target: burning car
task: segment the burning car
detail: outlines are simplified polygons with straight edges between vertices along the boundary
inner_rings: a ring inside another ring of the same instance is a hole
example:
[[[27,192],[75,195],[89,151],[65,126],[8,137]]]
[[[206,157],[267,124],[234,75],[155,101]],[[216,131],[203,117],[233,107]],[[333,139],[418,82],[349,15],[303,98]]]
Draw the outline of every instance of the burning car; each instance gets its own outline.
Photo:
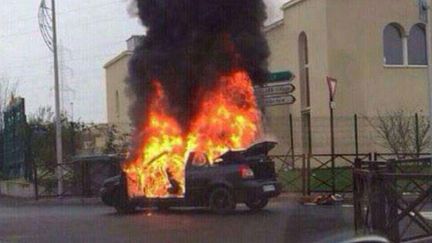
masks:
[[[270,53],[262,29],[266,16],[265,5],[262,0],[197,1],[193,0],[136,0],[137,14],[147,30],[137,45],[129,62],[129,76],[126,80],[128,94],[132,97],[129,112],[132,124],[131,145],[128,158],[122,165],[122,175],[107,181],[103,189],[103,200],[109,205],[114,206],[121,212],[128,212],[138,206],[155,205],[162,208],[174,205],[197,206],[208,206],[217,212],[226,212],[235,208],[236,203],[245,202],[251,209],[260,209],[266,205],[268,198],[279,194],[279,186],[276,182],[273,162],[266,156],[275,143],[267,142],[250,146],[267,135],[263,124],[262,112],[265,108],[259,104],[254,88],[264,84],[268,77],[267,59]]]
[[[183,197],[179,197],[178,193],[181,189],[181,183],[177,181],[167,169],[165,174],[166,188],[170,195],[157,198],[135,195],[128,190],[128,184],[135,183],[134,178],[130,178],[126,173],[106,180],[101,191],[102,200],[106,205],[115,207],[119,213],[131,213],[138,207],[148,207],[155,206],[162,210],[175,206],[209,207],[213,212],[221,214],[233,211],[238,203],[244,203],[252,210],[260,210],[266,206],[270,198],[280,195],[281,187],[276,178],[274,163],[268,156],[269,151],[275,147],[276,142],[263,142],[251,146],[244,150],[230,150],[220,156],[212,163],[205,154],[190,152],[185,164],[185,191]]]

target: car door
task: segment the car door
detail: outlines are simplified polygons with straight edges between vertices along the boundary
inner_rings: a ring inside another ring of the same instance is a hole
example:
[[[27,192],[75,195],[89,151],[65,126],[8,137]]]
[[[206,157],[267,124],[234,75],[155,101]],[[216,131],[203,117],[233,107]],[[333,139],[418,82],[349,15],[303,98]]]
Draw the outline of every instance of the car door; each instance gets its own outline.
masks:
[[[192,203],[201,201],[204,196],[205,190],[207,187],[209,179],[208,176],[208,170],[210,169],[210,165],[207,160],[203,161],[197,154],[191,153],[187,162],[186,169],[186,199]]]

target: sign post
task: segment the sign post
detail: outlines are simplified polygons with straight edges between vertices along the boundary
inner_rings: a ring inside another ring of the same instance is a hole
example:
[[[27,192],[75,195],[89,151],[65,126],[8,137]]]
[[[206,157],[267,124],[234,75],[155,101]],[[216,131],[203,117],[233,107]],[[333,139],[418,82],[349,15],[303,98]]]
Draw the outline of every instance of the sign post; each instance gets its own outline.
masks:
[[[331,167],[332,177],[332,193],[335,194],[336,192],[336,186],[335,159],[335,154],[334,123],[334,115],[335,103],[334,99],[335,97],[337,84],[337,80],[333,78],[329,77],[327,77],[327,82],[329,90],[329,98],[330,118],[330,129],[331,149],[331,163],[332,169]]]

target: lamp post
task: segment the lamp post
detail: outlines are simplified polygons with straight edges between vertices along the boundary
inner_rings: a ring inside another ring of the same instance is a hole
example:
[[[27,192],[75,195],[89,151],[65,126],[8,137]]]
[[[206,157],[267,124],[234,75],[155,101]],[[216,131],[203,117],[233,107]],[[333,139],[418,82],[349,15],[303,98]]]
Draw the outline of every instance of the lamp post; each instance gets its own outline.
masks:
[[[58,195],[60,198],[63,194],[63,170],[62,166],[63,162],[62,141],[62,130],[60,106],[59,74],[59,67],[57,39],[56,12],[55,0],[51,0],[51,10],[47,5],[45,0],[42,0],[39,9],[39,25],[43,39],[50,50],[53,54],[54,64],[54,79],[55,101],[55,116],[56,138],[56,152],[57,168],[58,190]]]

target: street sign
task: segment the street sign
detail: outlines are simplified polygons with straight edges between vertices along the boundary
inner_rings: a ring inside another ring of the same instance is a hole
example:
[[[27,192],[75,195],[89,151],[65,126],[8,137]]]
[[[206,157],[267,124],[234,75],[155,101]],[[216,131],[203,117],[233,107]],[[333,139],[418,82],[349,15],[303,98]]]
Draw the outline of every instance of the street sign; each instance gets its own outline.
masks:
[[[329,90],[330,100],[331,102],[334,101],[335,96],[336,92],[337,84],[337,80],[335,78],[327,77],[327,82]]]
[[[294,96],[290,95],[286,96],[270,96],[264,97],[264,105],[268,107],[269,106],[285,105],[289,105],[295,103],[296,99]]]
[[[281,72],[277,72],[271,73],[269,78],[268,82],[276,82],[280,81],[291,82],[295,77],[295,75],[289,71],[283,71]]]
[[[257,96],[258,95],[268,96],[273,95],[287,95],[295,91],[295,87],[293,84],[287,83],[283,83],[285,84],[271,85],[266,85],[263,87],[257,87],[255,88]]]
[[[257,97],[257,100],[260,106],[266,106],[287,105],[295,103],[296,100],[294,96],[290,95],[292,93],[296,90],[295,86],[291,83],[295,77],[295,75],[289,71],[285,71],[281,72],[275,72],[270,74],[268,81],[264,86],[255,86],[255,93]]]

